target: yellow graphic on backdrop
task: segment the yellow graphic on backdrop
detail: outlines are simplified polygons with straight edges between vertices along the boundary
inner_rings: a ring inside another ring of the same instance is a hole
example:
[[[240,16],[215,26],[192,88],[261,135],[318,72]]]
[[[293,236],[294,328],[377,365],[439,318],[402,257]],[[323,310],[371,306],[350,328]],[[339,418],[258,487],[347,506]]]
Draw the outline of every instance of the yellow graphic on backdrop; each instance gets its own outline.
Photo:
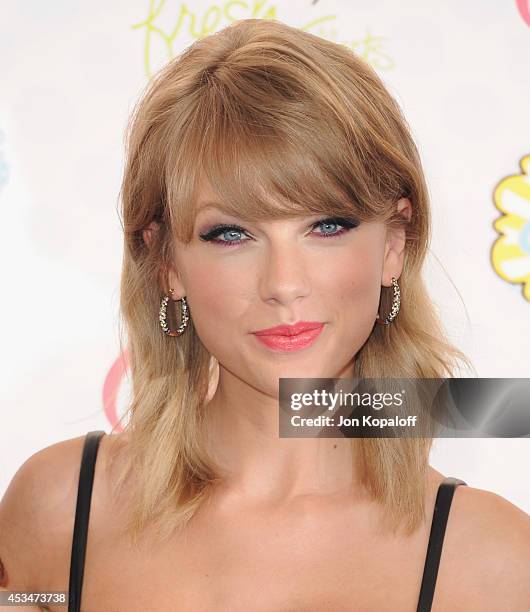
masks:
[[[491,253],[493,268],[500,277],[511,283],[522,284],[524,298],[530,302],[530,154],[521,160],[522,174],[511,175],[500,181],[494,192],[493,198],[497,209],[504,214],[494,222],[493,227],[501,235],[494,243]]]
[[[166,3],[166,0],[150,0],[148,16],[145,20],[131,26],[133,30],[143,28],[145,32],[144,51],[144,63],[146,75],[150,78],[156,70],[151,66],[152,60],[151,45],[158,36],[166,47],[168,60],[175,56],[174,46],[179,35],[199,39],[213,33],[222,27],[234,21],[247,18],[262,19],[279,19],[277,6],[264,0],[245,1],[232,0],[210,4],[199,16],[198,11],[191,10],[186,3]],[[338,33],[334,26],[337,22],[337,15],[323,15],[312,19],[298,28],[350,47],[358,55],[377,68],[387,70],[393,68],[394,64],[392,60],[382,49],[384,37],[374,36],[368,32],[361,38],[345,41],[337,41]],[[176,17],[170,30],[166,31],[160,23],[163,9],[168,8]]]

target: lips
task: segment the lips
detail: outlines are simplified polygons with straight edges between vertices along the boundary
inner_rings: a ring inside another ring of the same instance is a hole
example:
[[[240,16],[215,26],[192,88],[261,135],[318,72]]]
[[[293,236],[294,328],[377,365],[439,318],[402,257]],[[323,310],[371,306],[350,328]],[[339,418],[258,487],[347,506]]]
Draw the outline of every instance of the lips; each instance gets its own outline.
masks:
[[[320,329],[324,324],[320,322],[312,322],[302,321],[292,325],[281,325],[270,328],[259,330],[253,333],[258,336],[294,336],[311,330]]]
[[[274,351],[283,353],[297,351],[307,348],[314,344],[319,337],[325,324],[319,324],[318,327],[307,328],[303,331],[296,334],[263,333],[263,329],[258,333],[254,333],[257,341],[261,344]],[[291,329],[287,331],[292,331],[292,327]]]

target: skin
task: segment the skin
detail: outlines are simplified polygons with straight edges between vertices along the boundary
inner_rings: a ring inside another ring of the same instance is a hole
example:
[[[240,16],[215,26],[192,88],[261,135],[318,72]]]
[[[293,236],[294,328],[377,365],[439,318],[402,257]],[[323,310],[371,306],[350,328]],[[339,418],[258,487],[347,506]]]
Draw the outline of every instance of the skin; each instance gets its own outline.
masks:
[[[351,442],[346,439],[287,439],[278,437],[278,378],[283,377],[349,378],[352,374],[354,356],[370,334],[375,322],[382,285],[391,287],[391,278],[400,276],[404,259],[405,229],[388,232],[383,223],[362,223],[341,236],[321,238],[323,232],[336,233],[341,227],[309,229],[323,214],[251,225],[212,208],[203,208],[205,202],[216,200],[216,195],[206,180],[201,184],[194,240],[188,245],[177,241],[176,260],[168,273],[169,287],[174,289],[174,299],[186,296],[197,331],[204,344],[219,362],[219,383],[210,404],[210,451],[226,469],[226,490],[264,501],[294,498],[308,494],[342,493],[351,494],[357,479],[351,468]],[[324,330],[312,346],[294,353],[280,354],[262,346],[250,332],[283,323],[292,323],[299,320],[325,322]],[[215,224],[236,223],[253,237],[220,235],[219,239],[227,241],[239,238],[244,242],[233,247],[197,240]],[[404,197],[395,204],[404,218],[410,218],[411,203]]]
[[[226,477],[184,532],[162,546],[151,546],[148,532],[139,551],[131,549],[119,530],[127,511],[127,493],[135,484],[131,481],[119,496],[114,490],[112,471],[107,474],[107,461],[116,444],[127,449],[127,433],[103,437],[100,445],[93,488],[83,591],[83,610],[238,611],[377,611],[408,612],[416,608],[436,492],[444,475],[429,467],[425,522],[411,537],[380,535],[378,510],[363,492],[351,467],[350,439],[278,439],[277,386],[279,377],[349,377],[355,353],[369,335],[375,321],[381,285],[390,286],[392,275],[399,279],[403,264],[405,233],[366,223],[339,237],[326,239],[310,234],[310,226],[319,216],[250,226],[210,208],[200,213],[191,245],[177,244],[176,259],[166,278],[176,300],[186,294],[192,318],[203,343],[219,361],[219,381],[208,410],[209,449],[222,466]],[[456,489],[447,527],[432,611],[527,612],[530,599],[530,520],[527,514],[495,493],[463,486]],[[0,555],[7,572],[0,584],[12,590],[66,590],[83,435],[48,446],[30,457],[15,474],[0,504]],[[325,320],[325,329],[313,347],[285,355],[271,354],[248,334],[253,330],[299,320]],[[253,239],[233,248],[200,242],[196,237],[214,224],[233,221],[245,228]],[[404,198],[395,204],[406,218],[410,213],[410,202]],[[203,202],[216,196],[205,183],[200,195]]]

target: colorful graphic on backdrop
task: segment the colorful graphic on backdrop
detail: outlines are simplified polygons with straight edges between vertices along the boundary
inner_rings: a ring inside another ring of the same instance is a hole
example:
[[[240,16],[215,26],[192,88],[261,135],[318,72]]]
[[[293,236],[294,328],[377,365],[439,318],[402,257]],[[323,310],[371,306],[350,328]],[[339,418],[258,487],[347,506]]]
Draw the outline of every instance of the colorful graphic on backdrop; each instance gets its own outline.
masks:
[[[527,25],[530,26],[530,0],[516,0],[517,7],[521,16]]]
[[[124,350],[121,354],[115,361],[111,367],[104,381],[102,396],[104,412],[114,431],[119,433],[125,430],[120,421],[120,417],[118,413],[118,393],[124,381],[126,373],[128,369],[128,350]]]
[[[174,46],[178,43],[178,47],[189,44],[189,39],[199,39],[213,33],[234,21],[247,18],[262,19],[282,19],[278,15],[278,6],[265,0],[257,0],[246,2],[231,0],[208,6],[201,14],[190,9],[186,3],[149,0],[148,17],[144,21],[131,25],[132,29],[144,28],[145,32],[144,49],[144,65],[146,74],[150,79],[157,69],[153,55],[153,46],[158,42],[162,42],[166,53],[165,61],[169,61],[175,54]],[[338,40],[339,35],[337,29],[340,17],[334,13],[312,17],[297,28],[309,31],[319,36],[347,46],[376,69],[391,70],[395,64],[388,54],[382,49],[384,37],[372,35],[367,29],[366,34],[355,39]],[[313,13],[311,5],[306,12]],[[320,10],[319,6],[313,10]]]
[[[523,158],[520,162],[522,173],[509,176],[501,180],[495,189],[493,197],[494,203],[498,210],[504,214],[494,222],[493,227],[500,235],[493,245],[491,252],[492,265],[497,274],[506,281],[515,284],[522,284],[524,298],[530,302],[530,155]]]

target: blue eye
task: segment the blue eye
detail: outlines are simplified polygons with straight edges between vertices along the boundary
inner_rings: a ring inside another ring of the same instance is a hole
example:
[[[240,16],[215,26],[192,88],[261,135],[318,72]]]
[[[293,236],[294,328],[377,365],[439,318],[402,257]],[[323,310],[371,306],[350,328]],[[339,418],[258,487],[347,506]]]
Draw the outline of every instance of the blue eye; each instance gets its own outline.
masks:
[[[239,244],[246,241],[239,238],[224,240],[218,240],[217,237],[223,235],[234,237],[234,234],[243,234],[248,235],[245,229],[236,225],[217,225],[213,227],[207,232],[200,235],[200,239],[204,241],[211,242],[225,246],[231,246]],[[359,221],[338,217],[328,217],[315,222],[311,227],[312,230],[320,226],[342,226],[342,229],[335,231],[326,231],[316,234],[321,238],[330,238],[339,236],[348,232],[359,225]]]
[[[328,232],[320,233],[319,236],[325,238],[331,237],[335,237],[343,234],[347,232],[354,227],[355,227],[359,224],[354,222],[347,219],[337,218],[328,218],[317,221],[312,227],[315,228],[319,226],[342,226],[341,230],[334,232]]]
[[[217,225],[212,228],[204,234],[200,234],[200,238],[204,241],[211,241],[215,243],[226,244],[238,244],[243,241],[239,239],[235,240],[218,240],[217,237],[221,235],[236,234],[244,234],[246,230],[236,225]]]

